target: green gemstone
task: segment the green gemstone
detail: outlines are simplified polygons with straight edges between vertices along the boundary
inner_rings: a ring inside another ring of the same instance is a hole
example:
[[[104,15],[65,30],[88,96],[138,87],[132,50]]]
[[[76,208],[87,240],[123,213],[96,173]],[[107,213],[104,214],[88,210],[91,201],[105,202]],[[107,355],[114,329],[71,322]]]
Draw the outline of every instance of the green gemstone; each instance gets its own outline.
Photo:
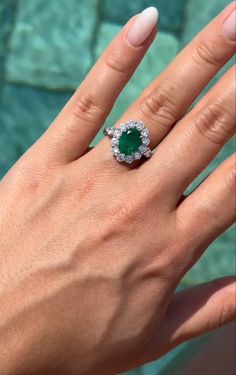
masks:
[[[127,156],[137,151],[142,144],[141,133],[138,129],[134,128],[130,129],[129,129],[123,133],[122,134],[119,140],[118,146],[121,153]]]

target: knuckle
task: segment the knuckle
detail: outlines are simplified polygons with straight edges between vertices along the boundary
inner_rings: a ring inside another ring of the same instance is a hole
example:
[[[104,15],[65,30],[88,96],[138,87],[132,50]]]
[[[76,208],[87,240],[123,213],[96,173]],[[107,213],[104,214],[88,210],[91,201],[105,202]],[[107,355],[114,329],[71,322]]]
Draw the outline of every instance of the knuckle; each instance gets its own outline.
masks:
[[[42,190],[45,185],[45,180],[48,179],[51,174],[50,167],[41,162],[39,163],[25,160],[21,162],[14,168],[14,172],[12,176],[12,182],[11,180],[12,185],[17,191],[26,193],[30,195],[34,195]]]
[[[215,41],[204,40],[200,39],[202,40],[197,41],[194,49],[192,54],[192,58],[199,64],[199,63],[205,65],[203,66],[217,67],[217,68],[221,67],[221,60],[219,57],[218,53],[217,42]]]
[[[201,134],[205,138],[215,144],[221,145],[225,143],[229,139],[232,134],[234,126],[233,123],[233,117],[231,112],[229,108],[221,102],[217,101],[205,108],[198,117],[194,124],[196,128]]]
[[[107,110],[105,106],[95,95],[91,94],[86,94],[88,95],[81,95],[78,99],[73,110],[73,115],[78,119],[84,121],[92,122],[100,120],[105,118],[107,113]]]
[[[179,107],[175,95],[168,90],[163,89],[159,90],[155,90],[145,98],[140,107],[140,111],[142,112],[144,116],[152,120],[157,120],[165,127],[169,129],[171,125],[173,125],[178,119],[178,111]]]
[[[105,55],[104,58],[105,64],[108,68],[117,73],[120,73],[125,75],[127,74],[129,69],[128,68],[127,64],[123,58],[122,50],[121,52],[118,48],[113,53]]]

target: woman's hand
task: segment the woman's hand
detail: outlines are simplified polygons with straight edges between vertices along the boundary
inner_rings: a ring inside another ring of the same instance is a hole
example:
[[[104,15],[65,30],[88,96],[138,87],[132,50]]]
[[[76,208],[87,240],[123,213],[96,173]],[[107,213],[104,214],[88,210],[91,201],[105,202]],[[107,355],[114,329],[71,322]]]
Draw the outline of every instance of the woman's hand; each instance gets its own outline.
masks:
[[[228,228],[235,220],[235,201],[234,186],[235,180],[234,157],[230,157],[189,196],[183,200],[183,193],[188,186],[210,162],[234,132],[235,120],[235,92],[234,69],[230,69],[208,94],[190,111],[186,111],[202,90],[217,72],[235,53],[235,4],[231,5],[221,14],[183,50],[161,76],[152,83],[122,117],[121,121],[135,119],[144,121],[150,132],[151,148],[158,146],[152,158],[145,162],[134,165],[119,164],[111,154],[109,139],[105,139],[91,151],[87,152],[89,144],[103,124],[118,95],[131,76],[155,36],[156,13],[153,8],[132,19],[108,48],[82,84],[42,138],[22,157],[3,179],[0,186],[0,241],[1,245],[0,266],[0,367],[2,375],[29,374],[103,374],[113,374],[124,371],[157,358],[180,343],[233,320],[235,312],[235,280],[230,278],[195,287],[182,293],[174,294],[178,282],[199,258],[213,240]]]

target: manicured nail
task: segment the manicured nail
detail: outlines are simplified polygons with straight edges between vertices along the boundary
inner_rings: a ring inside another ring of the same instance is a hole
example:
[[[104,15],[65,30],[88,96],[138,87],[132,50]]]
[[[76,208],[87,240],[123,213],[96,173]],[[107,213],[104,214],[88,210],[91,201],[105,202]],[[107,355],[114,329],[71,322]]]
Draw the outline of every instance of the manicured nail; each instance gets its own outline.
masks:
[[[127,38],[130,44],[134,46],[140,46],[148,37],[157,23],[158,17],[158,12],[156,8],[154,7],[149,7],[142,12],[132,26],[128,33]]]
[[[223,32],[224,37],[232,41],[236,41],[236,10],[234,10],[225,21],[222,30],[222,34]]]

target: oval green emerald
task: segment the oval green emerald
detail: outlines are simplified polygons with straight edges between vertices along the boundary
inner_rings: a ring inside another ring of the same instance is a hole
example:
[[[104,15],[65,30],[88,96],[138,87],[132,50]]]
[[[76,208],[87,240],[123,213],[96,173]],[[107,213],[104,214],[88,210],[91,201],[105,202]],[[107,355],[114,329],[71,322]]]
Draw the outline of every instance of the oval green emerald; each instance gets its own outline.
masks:
[[[141,133],[138,129],[134,128],[130,129],[126,130],[128,131],[123,132],[119,139],[118,147],[121,153],[127,156],[132,154],[137,151],[142,144]]]

